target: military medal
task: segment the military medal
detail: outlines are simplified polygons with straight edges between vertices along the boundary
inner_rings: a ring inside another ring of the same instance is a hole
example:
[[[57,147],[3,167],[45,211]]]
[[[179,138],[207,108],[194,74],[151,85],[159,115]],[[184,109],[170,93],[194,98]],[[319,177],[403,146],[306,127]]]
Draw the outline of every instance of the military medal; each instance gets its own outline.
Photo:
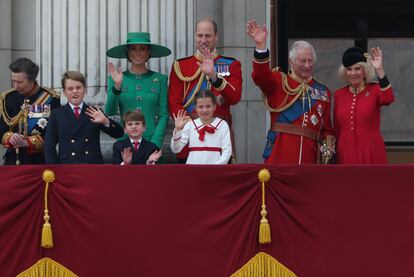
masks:
[[[50,104],[33,104],[28,107],[28,118],[48,118],[50,115]]]
[[[224,74],[222,75],[226,76],[230,76],[230,73],[229,66],[230,65],[226,64],[224,66]]]
[[[310,87],[311,94],[311,98],[317,100],[327,101],[327,91],[322,89],[318,89],[316,88]]]
[[[48,122],[46,118],[40,118],[37,123],[37,124],[41,129],[45,129],[46,126]]]
[[[215,64],[215,68],[218,76],[224,77],[226,76],[230,76],[229,64],[220,62]]]
[[[318,119],[316,115],[314,114],[313,113],[310,119],[311,122],[315,127],[318,123]]]
[[[323,113],[323,109],[321,104],[319,104],[317,108],[317,111],[320,117],[322,117]]]

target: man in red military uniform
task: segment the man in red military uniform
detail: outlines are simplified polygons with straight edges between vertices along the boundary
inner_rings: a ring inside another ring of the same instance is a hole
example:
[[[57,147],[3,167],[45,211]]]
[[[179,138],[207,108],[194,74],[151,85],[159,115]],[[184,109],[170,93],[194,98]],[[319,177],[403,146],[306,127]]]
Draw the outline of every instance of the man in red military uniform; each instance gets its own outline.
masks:
[[[217,106],[214,115],[223,119],[228,123],[231,129],[232,121],[230,110],[230,106],[238,103],[241,99],[242,85],[242,75],[240,62],[233,58],[219,55],[216,49],[216,44],[218,40],[217,24],[212,20],[208,19],[204,19],[198,22],[195,35],[195,42],[197,50],[194,55],[180,59],[174,62],[170,75],[169,94],[169,112],[176,115],[180,109],[185,109],[192,118],[197,117],[194,108],[193,98],[200,89],[208,88],[217,96]],[[177,154],[177,158],[180,163],[184,163],[188,155],[188,149],[186,148]],[[234,145],[233,136],[232,139]]]
[[[289,64],[292,71],[288,74],[278,71],[271,71],[269,67],[269,51],[266,46],[267,30],[266,26],[260,26],[253,20],[247,23],[247,33],[257,45],[254,54],[252,78],[263,92],[265,105],[271,114],[271,127],[268,133],[266,146],[263,155],[265,163],[280,164],[302,164],[317,163],[321,154],[321,162],[328,163],[334,152],[334,140],[330,114],[331,94],[328,88],[312,78],[313,66],[316,59],[316,55],[312,45],[304,41],[298,41],[293,44],[289,54]]]

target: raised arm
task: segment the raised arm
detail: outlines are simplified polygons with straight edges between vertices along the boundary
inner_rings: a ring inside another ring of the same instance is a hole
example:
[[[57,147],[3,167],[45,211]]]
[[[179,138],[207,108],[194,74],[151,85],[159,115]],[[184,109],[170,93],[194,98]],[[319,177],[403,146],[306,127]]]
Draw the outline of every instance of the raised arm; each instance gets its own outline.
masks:
[[[266,47],[266,43],[268,32],[266,25],[260,26],[257,23],[254,19],[247,22],[247,33],[250,38],[254,41],[256,45],[256,49],[263,50],[264,50],[268,47]]]

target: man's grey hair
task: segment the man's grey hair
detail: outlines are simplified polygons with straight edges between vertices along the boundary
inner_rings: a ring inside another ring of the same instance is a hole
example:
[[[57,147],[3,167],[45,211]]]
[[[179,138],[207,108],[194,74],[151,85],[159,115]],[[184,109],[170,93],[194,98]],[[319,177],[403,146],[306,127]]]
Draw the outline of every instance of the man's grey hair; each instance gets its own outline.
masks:
[[[297,57],[297,51],[298,49],[309,48],[312,50],[313,60],[314,64],[316,62],[317,58],[316,53],[313,46],[309,43],[305,41],[301,40],[294,42],[289,51],[289,60],[295,60]]]

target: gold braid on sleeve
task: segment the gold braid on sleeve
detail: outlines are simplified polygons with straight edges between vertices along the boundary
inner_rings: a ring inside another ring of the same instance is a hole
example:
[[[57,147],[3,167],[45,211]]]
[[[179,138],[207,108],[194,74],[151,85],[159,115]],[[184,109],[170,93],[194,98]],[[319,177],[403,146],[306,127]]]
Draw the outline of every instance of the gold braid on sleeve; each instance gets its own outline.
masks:
[[[1,116],[6,124],[10,127],[10,131],[12,130],[13,126],[15,126],[19,123],[20,119],[23,115],[23,111],[21,111],[16,115],[14,117],[10,117],[10,116],[7,111],[6,104],[6,102],[5,102],[7,94],[12,93],[10,92],[16,91],[13,89],[11,89],[5,92],[0,95],[0,112]]]

